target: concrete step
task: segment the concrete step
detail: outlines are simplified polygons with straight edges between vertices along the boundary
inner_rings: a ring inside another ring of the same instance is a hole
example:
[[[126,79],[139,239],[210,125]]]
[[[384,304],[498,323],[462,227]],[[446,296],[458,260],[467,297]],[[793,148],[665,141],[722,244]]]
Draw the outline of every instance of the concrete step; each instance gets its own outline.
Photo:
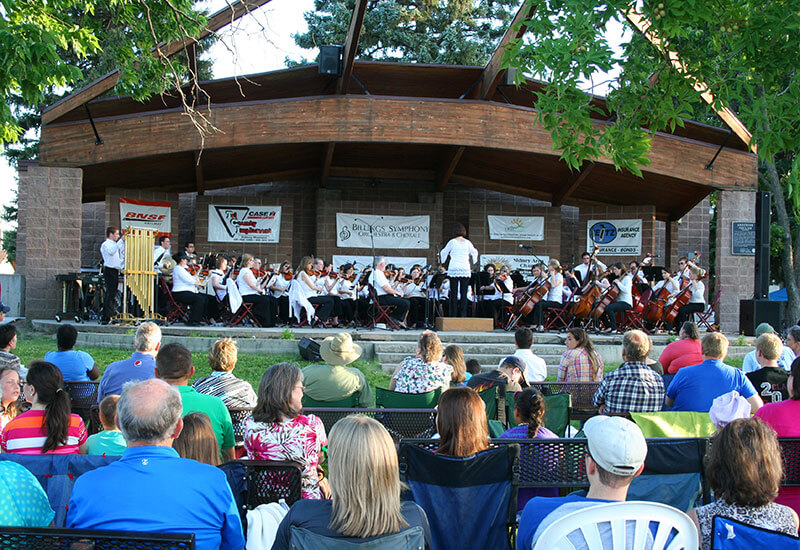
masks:
[[[451,343],[460,346],[465,355],[472,354],[504,354],[508,355],[513,354],[516,348],[513,343],[496,344],[494,343],[473,343],[451,342],[442,342],[444,347]],[[375,353],[403,353],[412,354],[416,353],[417,346],[417,342],[375,342]],[[538,355],[561,355],[566,348],[562,345],[537,345],[532,347],[532,351]]]

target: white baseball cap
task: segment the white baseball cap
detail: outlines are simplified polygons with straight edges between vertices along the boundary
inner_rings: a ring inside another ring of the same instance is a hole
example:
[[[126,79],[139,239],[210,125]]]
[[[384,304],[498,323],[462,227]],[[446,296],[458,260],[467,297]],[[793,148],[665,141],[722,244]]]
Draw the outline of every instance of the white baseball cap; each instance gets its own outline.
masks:
[[[647,444],[640,428],[634,423],[622,417],[599,415],[586,420],[583,430],[587,437],[589,452],[593,460],[602,468],[611,473],[622,476],[633,476],[643,464],[647,453]]]

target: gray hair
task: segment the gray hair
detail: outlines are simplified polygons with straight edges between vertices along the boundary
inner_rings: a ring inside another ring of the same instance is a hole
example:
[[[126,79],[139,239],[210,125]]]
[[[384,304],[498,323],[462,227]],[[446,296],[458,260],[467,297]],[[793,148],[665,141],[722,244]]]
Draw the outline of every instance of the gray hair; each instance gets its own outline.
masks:
[[[382,262],[386,261],[386,257],[384,256],[377,256],[374,261],[373,263],[373,267],[377,268]]]
[[[154,351],[161,340],[161,330],[159,326],[152,322],[143,322],[137,329],[134,338],[134,349],[139,352]]]
[[[629,330],[623,336],[623,348],[625,352],[625,360],[631,362],[641,362],[645,361],[650,350],[651,344],[650,340],[644,332],[639,330]]]
[[[156,378],[137,382],[129,382],[124,385],[122,393],[117,405],[117,412],[120,429],[127,443],[136,442],[159,442],[171,436],[182,414],[183,410],[180,393],[174,388],[162,380]]]

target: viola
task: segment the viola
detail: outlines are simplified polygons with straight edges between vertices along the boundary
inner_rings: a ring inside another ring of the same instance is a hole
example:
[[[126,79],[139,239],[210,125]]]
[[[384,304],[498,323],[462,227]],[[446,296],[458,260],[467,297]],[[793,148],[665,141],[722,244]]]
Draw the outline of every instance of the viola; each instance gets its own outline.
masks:
[[[197,275],[201,268],[201,266],[197,264],[192,264],[194,265],[190,265],[186,266],[187,271],[192,275]]]

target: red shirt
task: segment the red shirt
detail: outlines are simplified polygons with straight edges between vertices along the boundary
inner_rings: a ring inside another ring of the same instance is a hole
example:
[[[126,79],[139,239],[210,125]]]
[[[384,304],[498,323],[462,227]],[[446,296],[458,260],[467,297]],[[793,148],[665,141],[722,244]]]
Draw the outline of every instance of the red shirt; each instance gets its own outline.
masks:
[[[673,374],[684,367],[703,363],[701,341],[686,338],[668,344],[662,353],[659,359],[665,374]]]

